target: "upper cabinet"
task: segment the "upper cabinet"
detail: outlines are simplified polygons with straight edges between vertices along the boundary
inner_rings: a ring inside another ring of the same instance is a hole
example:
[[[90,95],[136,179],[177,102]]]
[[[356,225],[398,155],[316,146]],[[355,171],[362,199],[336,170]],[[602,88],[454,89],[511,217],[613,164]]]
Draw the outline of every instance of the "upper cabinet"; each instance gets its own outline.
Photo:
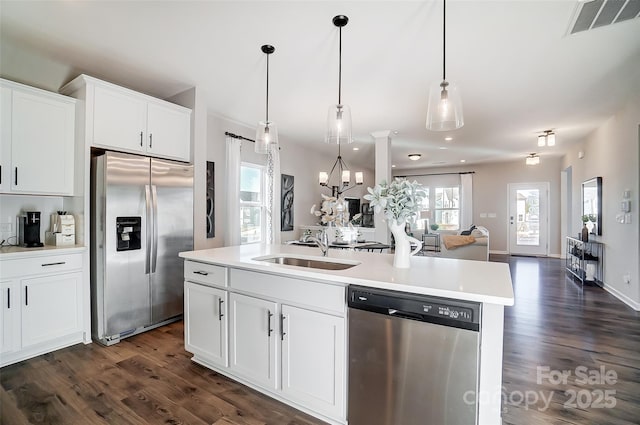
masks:
[[[5,80],[0,80],[0,192],[7,193],[54,195],[73,195],[74,172],[75,115],[76,100],[68,97]]]
[[[87,143],[91,146],[133,153],[140,153],[156,157],[189,161],[190,157],[191,110],[178,105],[155,98],[84,75],[80,75],[60,90],[62,92],[86,101],[86,120],[85,133]]]

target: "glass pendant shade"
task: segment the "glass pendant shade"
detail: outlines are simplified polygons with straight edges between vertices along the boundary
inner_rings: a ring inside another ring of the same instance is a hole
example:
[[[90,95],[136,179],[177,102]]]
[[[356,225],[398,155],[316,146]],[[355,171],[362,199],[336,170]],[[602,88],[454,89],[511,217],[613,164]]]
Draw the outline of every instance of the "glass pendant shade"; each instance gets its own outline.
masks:
[[[342,104],[337,104],[329,107],[327,119],[327,131],[325,139],[325,142],[331,144],[347,144],[353,142],[352,133],[352,124],[350,106]]]
[[[545,146],[546,142],[546,137],[545,135],[542,135],[538,136],[538,147],[542,147]]]
[[[464,124],[462,102],[459,89],[455,84],[444,81],[440,83],[434,84],[430,90],[426,124],[426,128],[432,131],[449,131],[461,128]]]
[[[269,121],[266,122],[262,121],[258,123],[256,132],[255,147],[255,152],[261,154],[267,154],[269,149],[271,145],[278,145],[278,133],[276,123]]]

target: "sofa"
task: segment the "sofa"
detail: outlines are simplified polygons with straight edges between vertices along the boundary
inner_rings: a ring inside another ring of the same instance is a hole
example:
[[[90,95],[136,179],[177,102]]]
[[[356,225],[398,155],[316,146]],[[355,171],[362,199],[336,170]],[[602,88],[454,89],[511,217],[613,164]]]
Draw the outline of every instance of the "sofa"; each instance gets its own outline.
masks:
[[[485,228],[481,226],[476,226],[469,234],[475,239],[474,243],[449,249],[448,250],[444,242],[444,235],[458,235],[462,232],[456,231],[440,231],[440,257],[445,258],[466,259],[470,260],[487,261],[489,260],[489,231]]]

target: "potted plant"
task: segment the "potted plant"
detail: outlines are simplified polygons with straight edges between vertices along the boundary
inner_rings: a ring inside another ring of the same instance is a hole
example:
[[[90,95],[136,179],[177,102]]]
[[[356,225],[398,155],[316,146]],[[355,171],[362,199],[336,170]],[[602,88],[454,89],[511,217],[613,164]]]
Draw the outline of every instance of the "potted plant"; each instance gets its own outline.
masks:
[[[377,213],[382,212],[395,241],[394,261],[393,266],[399,268],[410,268],[410,256],[416,254],[422,247],[422,242],[406,234],[405,229],[406,223],[415,221],[419,216],[423,201],[426,197],[426,193],[421,185],[415,181],[411,182],[405,179],[397,178],[390,183],[384,181],[372,188],[367,189],[369,193],[364,196]],[[411,251],[411,242],[417,244],[417,248]]]
[[[437,223],[434,223],[430,225],[430,229],[435,232],[436,231],[438,230],[439,226]]]

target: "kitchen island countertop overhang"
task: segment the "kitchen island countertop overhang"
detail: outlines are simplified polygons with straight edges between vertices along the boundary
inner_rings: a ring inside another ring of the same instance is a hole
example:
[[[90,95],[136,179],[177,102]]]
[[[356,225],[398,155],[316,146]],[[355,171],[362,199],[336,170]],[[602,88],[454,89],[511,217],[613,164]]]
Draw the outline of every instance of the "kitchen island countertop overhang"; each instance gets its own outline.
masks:
[[[508,264],[499,263],[431,257],[415,256],[411,257],[411,267],[407,269],[393,268],[393,254],[384,254],[342,250],[330,250],[328,257],[321,257],[319,248],[287,245],[252,244],[183,252],[178,255],[188,260],[261,272],[317,280],[322,280],[332,284],[345,285],[354,284],[376,288],[507,306],[514,305],[513,288]],[[354,261],[360,263],[344,270],[328,270],[278,264],[257,260],[256,258],[280,255],[298,256],[327,261]]]

